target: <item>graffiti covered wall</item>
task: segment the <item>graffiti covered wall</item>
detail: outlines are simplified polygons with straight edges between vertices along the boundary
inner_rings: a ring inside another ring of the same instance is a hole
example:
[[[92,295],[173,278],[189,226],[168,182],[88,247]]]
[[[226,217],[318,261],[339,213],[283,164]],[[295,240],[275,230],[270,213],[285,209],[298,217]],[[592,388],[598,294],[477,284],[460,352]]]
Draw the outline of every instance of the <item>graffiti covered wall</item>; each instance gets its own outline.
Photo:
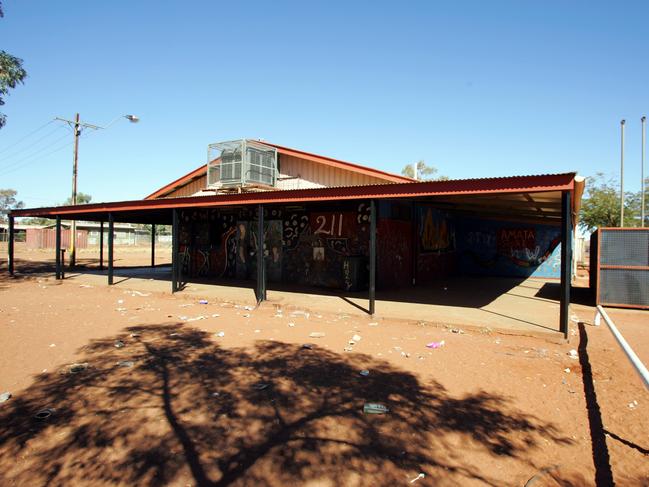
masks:
[[[558,278],[560,274],[560,228],[556,226],[507,221],[469,218],[438,209],[433,205],[394,201],[385,201],[378,204],[377,239],[377,289],[403,288],[412,285],[414,277],[417,284],[428,284],[455,275],[475,275]],[[368,201],[323,205],[265,209],[264,242],[263,253],[268,281],[356,291],[367,289],[368,278],[370,210]],[[189,210],[181,212],[179,237],[182,274],[188,277],[254,279],[256,275],[258,231],[256,208],[231,210]]]
[[[267,277],[270,282],[282,282],[352,290],[367,288],[367,274],[370,210],[368,202],[359,202],[332,207],[283,209],[266,207],[264,215],[263,252]],[[200,209],[182,211],[180,221],[179,244],[182,271],[185,276],[198,277],[253,279],[256,274],[258,246],[258,229],[256,209],[243,209],[226,212]]]
[[[458,239],[459,272],[466,275],[487,275],[511,277],[537,277],[556,278],[560,277],[560,230],[559,226],[537,224],[508,221],[475,219],[471,218],[457,218]]]

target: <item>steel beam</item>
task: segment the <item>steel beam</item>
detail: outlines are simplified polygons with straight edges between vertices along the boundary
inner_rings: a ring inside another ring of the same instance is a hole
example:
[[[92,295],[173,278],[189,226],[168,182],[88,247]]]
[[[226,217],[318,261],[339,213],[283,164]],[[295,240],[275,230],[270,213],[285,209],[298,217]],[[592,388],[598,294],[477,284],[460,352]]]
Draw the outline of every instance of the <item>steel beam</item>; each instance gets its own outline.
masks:
[[[572,258],[572,222],[571,191],[562,191],[562,198],[561,242],[561,270],[560,293],[560,330],[566,339],[568,338],[569,312],[572,268],[571,262]]]
[[[108,230],[108,284],[112,286],[114,279],[114,268],[113,264],[114,258],[113,252],[114,242],[114,217],[112,213],[109,213]]]
[[[375,300],[376,278],[376,236],[377,214],[376,202],[373,198],[370,202],[370,216],[369,261],[369,315],[375,315]]]

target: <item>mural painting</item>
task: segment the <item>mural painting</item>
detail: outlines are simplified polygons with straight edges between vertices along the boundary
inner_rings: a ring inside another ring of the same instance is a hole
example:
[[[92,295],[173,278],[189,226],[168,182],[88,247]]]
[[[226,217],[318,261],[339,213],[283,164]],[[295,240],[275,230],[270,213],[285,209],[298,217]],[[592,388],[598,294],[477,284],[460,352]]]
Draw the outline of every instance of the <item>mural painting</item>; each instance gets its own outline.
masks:
[[[545,277],[556,278],[560,277],[560,231],[559,226],[510,222],[491,220],[461,219],[459,223],[460,233],[459,241],[460,259],[460,269],[463,274],[470,274],[518,277]]]
[[[179,244],[181,271],[184,276],[203,277],[234,277],[236,260],[236,224],[235,215],[231,213],[219,213],[214,210],[191,210],[180,212]]]
[[[313,209],[297,208],[293,210],[266,207],[264,215],[264,246],[263,251],[267,280],[336,288],[356,289],[366,287],[366,276],[369,232],[370,208],[366,202],[355,204],[337,205],[336,209]],[[217,210],[181,211],[180,240],[181,263],[184,275],[194,277],[226,277],[242,279],[254,279],[256,275],[258,244],[256,211],[245,209],[222,214]]]
[[[429,205],[421,205],[416,208],[418,237],[417,256],[416,283],[425,284],[447,278],[456,272],[456,237],[455,222],[448,213]]]
[[[454,250],[455,246],[455,233],[448,215],[439,210],[429,206],[418,206],[419,218],[419,244],[421,253],[432,252],[446,252]]]

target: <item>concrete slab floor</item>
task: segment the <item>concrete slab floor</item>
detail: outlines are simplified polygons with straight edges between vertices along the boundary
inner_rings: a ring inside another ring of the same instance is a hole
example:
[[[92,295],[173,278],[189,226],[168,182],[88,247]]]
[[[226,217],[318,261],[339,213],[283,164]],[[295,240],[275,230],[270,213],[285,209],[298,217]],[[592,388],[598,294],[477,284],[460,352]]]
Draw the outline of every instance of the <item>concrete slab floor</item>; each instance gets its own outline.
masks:
[[[559,334],[559,282],[555,280],[481,277],[456,277],[431,285],[377,292],[375,320],[380,318],[439,323],[455,326],[484,327],[530,333]],[[352,315],[367,315],[368,301],[366,292],[352,293],[269,283],[268,300],[264,305]],[[180,295],[255,305],[254,281],[204,280],[186,284]],[[126,289],[154,292],[171,292],[171,273],[168,265],[152,268],[143,267],[115,269],[114,285]],[[85,271],[66,273],[66,278],[90,285],[107,285],[106,271]]]

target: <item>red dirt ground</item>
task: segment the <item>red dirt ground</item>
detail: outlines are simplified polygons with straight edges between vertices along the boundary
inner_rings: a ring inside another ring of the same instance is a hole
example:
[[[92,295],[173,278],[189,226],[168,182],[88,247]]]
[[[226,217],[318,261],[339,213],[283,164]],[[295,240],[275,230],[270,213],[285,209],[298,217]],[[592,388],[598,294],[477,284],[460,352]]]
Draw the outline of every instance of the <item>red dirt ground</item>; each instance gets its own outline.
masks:
[[[285,309],[263,306],[253,311],[224,301],[201,304],[195,298],[134,292],[105,287],[86,287],[38,274],[11,280],[2,269],[0,276],[0,392],[9,391],[14,396],[0,406],[0,485],[148,485],[361,486],[406,485],[423,473],[412,485],[462,486],[649,485],[649,395],[606,328],[574,323],[569,344],[555,338],[514,335],[464,327],[461,334],[441,326]],[[614,311],[610,314],[642,357],[648,359],[649,313]],[[364,402],[379,402],[391,408],[386,415],[363,415]],[[33,418],[43,408],[54,409],[47,420]],[[426,349],[429,342],[445,340],[445,347]],[[73,374],[70,364],[88,364],[86,369]],[[354,334],[362,338],[345,352]],[[579,350],[577,360],[567,356],[571,349]],[[321,338],[309,337],[312,332],[325,333]]]

